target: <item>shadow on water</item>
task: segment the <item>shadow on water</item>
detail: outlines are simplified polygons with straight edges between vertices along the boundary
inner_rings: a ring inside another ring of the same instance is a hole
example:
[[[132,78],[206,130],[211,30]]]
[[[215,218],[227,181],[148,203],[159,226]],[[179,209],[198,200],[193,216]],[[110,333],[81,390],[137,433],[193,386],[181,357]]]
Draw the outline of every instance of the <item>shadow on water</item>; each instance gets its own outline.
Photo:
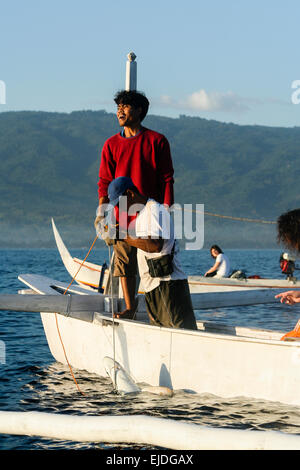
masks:
[[[13,406],[7,406],[11,400],[12,396],[1,397],[1,409],[13,409],[17,411],[36,411],[77,415],[105,416],[134,415],[140,414],[183,421],[200,425],[227,428],[254,430],[268,430],[279,431],[294,434],[300,434],[300,408],[287,406],[277,403],[267,402],[239,397],[232,399],[227,399],[205,394],[194,394],[181,390],[176,390],[173,397],[162,397],[148,393],[142,393],[134,395],[122,395],[115,393],[110,378],[102,378],[84,371],[74,370],[76,379],[84,396],[79,393],[71,376],[67,366],[55,362],[46,367],[33,366],[20,370],[19,389],[14,391],[19,401]],[[106,445],[95,443],[81,443],[17,436],[2,436],[0,442],[0,448],[40,449],[79,448],[116,448],[116,445]],[[130,448],[143,449],[155,448],[150,446],[130,446]],[[129,448],[127,444],[118,446],[118,448]]]

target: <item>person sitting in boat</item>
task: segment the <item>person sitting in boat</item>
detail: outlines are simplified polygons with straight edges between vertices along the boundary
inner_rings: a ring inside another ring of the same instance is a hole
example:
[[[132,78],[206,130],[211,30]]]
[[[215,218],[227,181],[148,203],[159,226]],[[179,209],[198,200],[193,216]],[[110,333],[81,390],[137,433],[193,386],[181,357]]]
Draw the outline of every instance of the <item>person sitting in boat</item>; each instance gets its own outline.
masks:
[[[230,263],[228,257],[226,256],[218,245],[215,245],[211,246],[210,251],[211,256],[215,259],[215,263],[214,264],[204,275],[206,277],[218,277],[216,278],[228,277],[230,272]]]
[[[294,280],[293,275],[295,268],[295,261],[293,257],[288,253],[282,253],[280,256],[280,267],[282,271],[283,274],[285,274],[287,279]]]
[[[142,285],[145,292],[146,306],[151,325],[179,328],[197,329],[187,278],[180,265],[179,258],[179,248],[174,236],[174,227],[169,213],[165,206],[150,198],[142,196],[129,177],[118,177],[109,184],[108,191],[109,201],[113,208],[118,205],[124,207],[124,198],[121,202],[122,197],[126,196],[127,215],[136,215],[134,227],[129,226],[127,232],[119,232],[119,238],[129,245],[137,248],[138,267]],[[125,317],[120,313],[114,315],[120,319]]]
[[[299,253],[300,253],[300,209],[296,209],[287,212],[279,216],[277,223],[277,239],[279,243],[281,242],[288,248]],[[291,290],[279,294],[274,297],[280,299],[281,303],[286,303],[290,305],[294,305],[296,303],[300,303],[300,290]]]

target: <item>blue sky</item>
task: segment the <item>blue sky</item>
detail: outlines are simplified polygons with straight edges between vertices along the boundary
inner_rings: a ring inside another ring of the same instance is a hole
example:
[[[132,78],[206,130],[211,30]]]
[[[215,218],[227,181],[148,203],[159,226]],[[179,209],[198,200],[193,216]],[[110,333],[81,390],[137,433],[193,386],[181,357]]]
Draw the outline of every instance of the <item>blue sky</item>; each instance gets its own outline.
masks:
[[[85,109],[114,111],[113,94],[125,86],[125,69],[127,52],[133,51],[137,54],[138,76],[138,89],[145,92],[151,103],[149,113],[173,117],[183,114],[226,122],[291,127],[300,125],[300,104],[292,103],[292,82],[300,79],[300,66],[298,50],[300,3],[295,0],[209,0],[150,0],[133,0],[127,4],[123,1],[79,0],[11,0],[0,4],[0,42],[1,46],[0,81],[6,85],[6,104],[0,104],[0,112],[14,110],[34,110],[68,112]]]

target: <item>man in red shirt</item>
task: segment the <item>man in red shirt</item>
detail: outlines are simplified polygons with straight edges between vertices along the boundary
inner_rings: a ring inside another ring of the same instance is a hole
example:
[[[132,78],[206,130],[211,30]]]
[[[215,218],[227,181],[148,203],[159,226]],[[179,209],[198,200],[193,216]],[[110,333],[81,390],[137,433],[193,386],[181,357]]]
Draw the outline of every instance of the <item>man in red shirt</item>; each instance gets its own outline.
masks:
[[[174,202],[173,186],[174,182],[173,176],[174,172],[168,140],[161,134],[146,128],[140,125],[148,112],[149,102],[144,94],[134,91],[122,91],[117,93],[114,100],[117,105],[117,116],[119,123],[123,130],[110,138],[105,142],[102,151],[98,184],[99,206],[108,203],[107,189],[112,180],[121,176],[130,177],[140,193],[147,198],[154,198],[157,202],[171,206]],[[134,318],[136,308],[135,293],[136,288],[137,258],[136,248],[132,247],[121,240],[114,244],[115,261],[114,270],[114,276],[120,277],[126,306],[125,310],[119,314],[121,318]]]

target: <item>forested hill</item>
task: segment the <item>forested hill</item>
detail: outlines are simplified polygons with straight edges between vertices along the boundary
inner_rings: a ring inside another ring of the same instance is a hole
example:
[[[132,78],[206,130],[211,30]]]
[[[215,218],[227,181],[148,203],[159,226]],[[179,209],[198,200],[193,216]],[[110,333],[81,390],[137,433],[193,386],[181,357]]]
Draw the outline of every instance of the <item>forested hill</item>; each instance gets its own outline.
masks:
[[[50,232],[49,220],[53,216],[59,227],[68,227],[76,232],[76,243],[81,243],[80,232],[84,242],[84,226],[93,232],[93,222],[97,205],[97,183],[101,149],[105,140],[120,130],[115,115],[100,111],[81,111],[72,113],[22,112],[0,113],[0,246],[42,244],[42,237],[48,243],[41,227]],[[206,211],[223,215],[275,220],[282,211],[300,206],[299,178],[300,174],[300,128],[276,128],[260,126],[243,126],[184,116],[175,119],[150,115],[144,120],[144,125],[164,134],[170,142],[175,171],[175,198],[178,203],[203,203]],[[256,234],[263,226],[236,222],[224,222],[224,232],[221,219],[206,217],[205,223],[215,238],[222,230],[228,245],[230,237],[233,244],[236,236],[243,244],[253,246],[255,239],[258,246],[267,240],[258,240]],[[31,228],[30,240],[26,238],[25,228]]]

